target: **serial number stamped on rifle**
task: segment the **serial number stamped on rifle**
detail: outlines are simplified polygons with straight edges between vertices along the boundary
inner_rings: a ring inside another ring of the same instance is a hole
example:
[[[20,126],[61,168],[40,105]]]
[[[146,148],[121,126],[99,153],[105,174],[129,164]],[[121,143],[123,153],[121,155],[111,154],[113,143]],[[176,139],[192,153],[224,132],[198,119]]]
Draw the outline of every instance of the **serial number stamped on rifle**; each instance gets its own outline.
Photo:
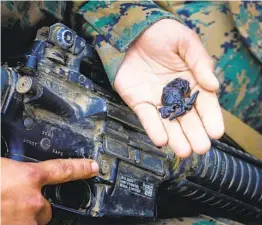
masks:
[[[129,191],[133,193],[147,197],[152,198],[154,197],[154,186],[153,184],[149,184],[134,178],[132,178],[122,174],[120,174],[119,177],[119,187],[125,190]]]

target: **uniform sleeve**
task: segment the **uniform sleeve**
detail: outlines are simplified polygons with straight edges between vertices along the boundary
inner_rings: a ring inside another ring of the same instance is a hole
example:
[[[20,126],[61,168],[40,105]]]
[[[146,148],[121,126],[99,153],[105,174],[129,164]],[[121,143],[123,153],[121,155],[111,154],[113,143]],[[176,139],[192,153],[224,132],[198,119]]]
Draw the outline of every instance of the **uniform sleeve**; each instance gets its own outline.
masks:
[[[112,85],[113,85],[116,74],[124,57],[126,51],[133,41],[137,39],[139,35],[154,23],[162,19],[167,18],[173,19],[182,22],[177,16],[164,10],[152,1],[89,1],[80,8],[78,12],[84,19],[84,23],[82,27],[83,36],[93,36],[95,47],[103,63],[105,70]]]

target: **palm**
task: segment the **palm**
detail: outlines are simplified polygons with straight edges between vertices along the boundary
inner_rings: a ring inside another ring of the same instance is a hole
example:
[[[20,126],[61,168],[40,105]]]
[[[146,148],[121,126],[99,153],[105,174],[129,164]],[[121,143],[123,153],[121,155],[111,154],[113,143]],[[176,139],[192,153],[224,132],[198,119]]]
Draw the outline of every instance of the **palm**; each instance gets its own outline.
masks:
[[[115,88],[124,101],[132,108],[139,117],[146,131],[155,144],[159,146],[167,144],[180,156],[188,156],[192,150],[198,153],[204,153],[210,148],[210,142],[208,136],[212,138],[217,138],[221,136],[224,130],[222,117],[217,98],[215,93],[205,89],[215,90],[217,87],[213,77],[209,78],[210,82],[206,79],[202,81],[201,86],[198,82],[199,78],[191,72],[193,66],[200,71],[201,65],[197,66],[198,60],[194,59],[191,52],[187,52],[188,44],[180,41],[180,37],[164,27],[176,24],[177,29],[188,29],[182,25],[174,21],[167,20],[158,22],[141,36],[128,51],[122,64],[118,72],[115,82]],[[191,111],[180,117],[176,120],[171,121],[161,118],[157,110],[161,105],[161,96],[163,87],[169,82],[178,77],[188,80],[192,91],[201,90],[194,107]],[[192,57],[192,65],[186,61],[186,57]],[[209,74],[204,74],[204,79]],[[164,30],[159,32],[159,28]],[[200,52],[194,54],[201,54]],[[211,63],[207,61],[206,64]]]

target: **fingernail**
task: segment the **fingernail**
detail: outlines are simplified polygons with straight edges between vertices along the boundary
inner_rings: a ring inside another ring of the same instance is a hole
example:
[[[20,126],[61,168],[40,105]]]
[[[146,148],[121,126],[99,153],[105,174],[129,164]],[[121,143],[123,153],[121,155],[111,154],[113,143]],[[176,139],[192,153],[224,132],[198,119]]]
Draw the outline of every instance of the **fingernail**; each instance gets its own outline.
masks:
[[[93,173],[97,173],[99,170],[99,166],[97,162],[93,161],[92,163],[91,161],[91,165],[92,171]]]

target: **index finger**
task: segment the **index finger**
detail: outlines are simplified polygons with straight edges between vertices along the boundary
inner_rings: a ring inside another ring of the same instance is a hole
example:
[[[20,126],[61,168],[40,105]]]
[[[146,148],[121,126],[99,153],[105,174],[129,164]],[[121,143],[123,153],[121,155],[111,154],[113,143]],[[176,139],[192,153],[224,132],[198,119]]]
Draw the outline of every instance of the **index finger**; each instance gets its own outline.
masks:
[[[55,159],[53,160],[49,160],[41,162],[36,164],[39,169],[40,170],[42,175],[42,179],[41,181],[43,185],[52,184],[57,184],[64,183],[69,181],[73,181],[83,179],[87,179],[94,176],[98,173],[99,168],[98,164],[94,161],[89,159]]]

